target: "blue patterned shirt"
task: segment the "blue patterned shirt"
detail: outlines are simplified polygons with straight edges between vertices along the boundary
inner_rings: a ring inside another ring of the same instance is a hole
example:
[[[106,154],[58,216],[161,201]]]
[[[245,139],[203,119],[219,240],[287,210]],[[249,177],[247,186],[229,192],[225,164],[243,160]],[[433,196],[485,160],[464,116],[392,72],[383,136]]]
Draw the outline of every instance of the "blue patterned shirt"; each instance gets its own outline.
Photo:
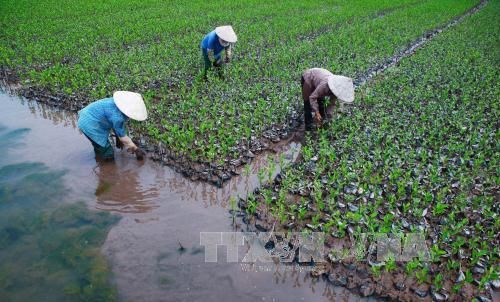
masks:
[[[226,48],[220,44],[219,39],[214,30],[205,36],[201,43],[201,47],[206,50],[213,50],[213,51],[215,58],[219,58],[221,54],[222,50]]]
[[[78,112],[79,116],[78,122],[78,126],[81,131],[96,143],[104,147],[109,143],[109,133],[112,128],[118,137],[126,136],[125,125],[127,118],[118,108],[114,102],[113,98],[107,98],[96,101],[88,105]]]

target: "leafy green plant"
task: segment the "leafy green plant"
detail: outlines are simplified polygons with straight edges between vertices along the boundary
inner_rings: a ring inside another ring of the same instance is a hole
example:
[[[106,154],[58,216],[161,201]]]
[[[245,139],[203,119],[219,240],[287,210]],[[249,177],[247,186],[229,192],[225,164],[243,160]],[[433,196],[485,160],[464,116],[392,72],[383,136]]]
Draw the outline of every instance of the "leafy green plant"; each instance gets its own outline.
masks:
[[[389,255],[385,260],[385,266],[384,266],[386,271],[389,272],[393,272],[397,267],[396,261],[394,255]]]

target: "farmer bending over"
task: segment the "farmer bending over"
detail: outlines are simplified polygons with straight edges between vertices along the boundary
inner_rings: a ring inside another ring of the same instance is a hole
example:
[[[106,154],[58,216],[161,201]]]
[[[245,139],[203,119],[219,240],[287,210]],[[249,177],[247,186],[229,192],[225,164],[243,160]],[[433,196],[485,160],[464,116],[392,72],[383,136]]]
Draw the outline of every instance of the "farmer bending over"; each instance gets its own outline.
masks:
[[[108,98],[96,101],[88,105],[78,112],[79,116],[78,121],[78,127],[93,145],[96,158],[106,160],[114,160],[114,150],[110,143],[109,138],[110,131],[113,130],[116,137],[116,146],[121,149],[124,145],[129,152],[136,154],[137,159],[143,160],[144,155],[144,151],[137,147],[130,138],[126,135],[125,124],[129,118],[140,121],[147,119],[147,113],[145,105],[141,95],[137,93],[125,91],[118,91],[114,93],[112,98]]]
[[[224,62],[229,63],[231,56],[231,50],[232,44],[237,41],[237,37],[232,27],[230,26],[220,26],[205,36],[201,43],[201,47],[204,63],[204,74],[206,74],[206,71],[211,68],[212,64],[215,67],[221,67],[223,63],[221,56],[222,50],[225,50],[225,57]],[[210,57],[211,54],[213,57],[213,61]]]
[[[335,105],[335,98],[346,103],[351,103],[354,99],[354,88],[352,79],[344,76],[335,75],[323,68],[313,68],[305,71],[302,76],[301,81],[304,106],[304,117],[306,130],[312,130],[312,119],[319,125],[323,120],[330,119]],[[328,96],[329,100],[325,100]]]

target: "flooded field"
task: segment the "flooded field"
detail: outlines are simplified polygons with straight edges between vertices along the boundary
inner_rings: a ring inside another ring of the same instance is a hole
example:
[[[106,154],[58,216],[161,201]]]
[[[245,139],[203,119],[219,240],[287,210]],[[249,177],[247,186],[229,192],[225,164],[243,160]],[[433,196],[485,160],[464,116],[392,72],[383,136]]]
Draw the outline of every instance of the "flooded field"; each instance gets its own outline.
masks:
[[[117,152],[115,163],[95,163],[90,143],[75,128],[77,118],[74,114],[56,110],[1,93],[0,134],[3,143],[0,147],[0,219],[1,235],[0,295],[2,301],[26,301],[26,297],[42,297],[39,301],[99,300],[112,300],[116,292],[118,301],[334,301],[338,300],[359,301],[358,297],[341,288],[335,287],[323,280],[312,278],[307,268],[300,271],[290,266],[269,266],[266,270],[251,268],[240,263],[227,263],[225,248],[219,247],[218,263],[205,263],[204,247],[200,245],[200,232],[225,232],[245,230],[247,226],[237,218],[234,223],[230,210],[231,196],[244,196],[259,186],[257,171],[272,159],[278,161],[277,153],[258,157],[252,164],[251,169],[232,179],[220,189],[206,183],[190,181],[168,168],[149,160],[140,162],[124,152]],[[294,160],[301,144],[294,142],[282,146],[285,160]],[[113,273],[109,284],[106,262]],[[239,254],[246,253],[243,247]]]

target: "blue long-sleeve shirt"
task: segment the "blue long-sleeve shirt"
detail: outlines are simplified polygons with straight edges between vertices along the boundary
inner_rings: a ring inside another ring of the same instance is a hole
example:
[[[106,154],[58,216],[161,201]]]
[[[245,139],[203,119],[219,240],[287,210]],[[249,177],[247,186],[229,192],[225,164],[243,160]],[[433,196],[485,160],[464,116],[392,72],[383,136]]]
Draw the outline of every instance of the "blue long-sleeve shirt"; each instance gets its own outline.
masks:
[[[109,143],[109,133],[112,128],[118,137],[123,137],[126,135],[125,124],[128,118],[119,110],[112,97],[100,100],[96,101],[88,105],[78,112],[79,116],[78,123],[78,127],[82,132],[96,143],[104,147]]]
[[[220,44],[219,39],[214,30],[205,36],[201,43],[201,48],[205,50],[205,51],[212,50],[216,59],[220,58],[221,52],[226,48]]]

